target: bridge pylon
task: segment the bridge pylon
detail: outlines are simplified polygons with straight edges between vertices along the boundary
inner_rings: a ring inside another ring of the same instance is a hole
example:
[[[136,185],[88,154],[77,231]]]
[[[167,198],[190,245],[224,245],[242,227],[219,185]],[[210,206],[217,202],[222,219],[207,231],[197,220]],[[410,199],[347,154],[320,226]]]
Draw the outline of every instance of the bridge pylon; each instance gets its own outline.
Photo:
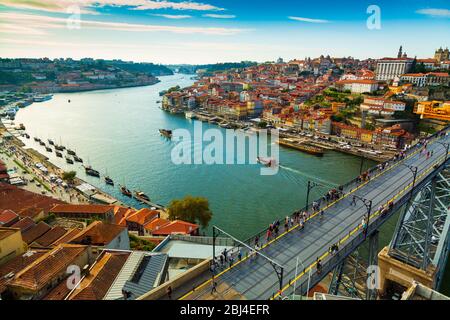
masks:
[[[447,166],[443,165],[434,177],[418,190],[414,190],[414,195],[409,203],[406,203],[402,211],[392,240],[389,246],[384,248],[378,255],[381,276],[379,294],[385,295],[392,290],[409,288],[415,280],[432,289],[438,290],[442,281],[444,271],[447,261],[449,246],[449,240],[450,216],[449,212],[450,200],[450,171]]]

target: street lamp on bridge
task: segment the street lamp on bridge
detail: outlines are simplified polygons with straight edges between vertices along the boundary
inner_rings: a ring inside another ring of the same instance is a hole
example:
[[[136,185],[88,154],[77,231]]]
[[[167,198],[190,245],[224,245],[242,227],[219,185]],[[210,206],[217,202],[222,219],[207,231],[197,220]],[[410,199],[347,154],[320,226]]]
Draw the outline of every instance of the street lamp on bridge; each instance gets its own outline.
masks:
[[[447,160],[449,151],[450,144],[445,142],[435,141],[437,143],[445,147],[446,149],[444,164]]]
[[[364,235],[366,238],[369,225],[371,212],[372,206],[372,200],[369,200],[364,198],[357,195],[355,195],[353,196],[355,200],[360,200],[365,205],[367,212],[367,217],[366,226],[364,230]]]
[[[307,189],[306,202],[305,207],[306,211],[308,209],[309,201],[310,191],[314,188],[319,186],[327,188],[329,188],[330,187],[313,181],[308,180]]]

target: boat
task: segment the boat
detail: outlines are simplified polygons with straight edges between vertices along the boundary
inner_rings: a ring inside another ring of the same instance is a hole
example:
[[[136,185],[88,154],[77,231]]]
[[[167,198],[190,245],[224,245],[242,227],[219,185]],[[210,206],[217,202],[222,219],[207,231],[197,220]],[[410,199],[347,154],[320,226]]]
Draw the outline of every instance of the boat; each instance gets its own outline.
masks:
[[[52,149],[50,147],[46,146],[46,148],[45,148],[47,152],[52,152]]]
[[[39,144],[42,146],[46,146],[45,142],[41,141],[39,141]]]
[[[279,145],[302,151],[306,153],[318,156],[323,156],[324,152],[323,148],[306,144],[301,144],[291,140],[287,141],[286,139],[280,139],[278,142]]]
[[[172,130],[163,129],[159,129],[159,131],[161,134],[162,135],[168,138],[171,138],[172,136]]]
[[[135,191],[134,194],[134,196],[137,200],[142,201],[148,201],[149,203],[150,199],[146,194],[141,191]]]
[[[107,176],[103,179],[105,179],[105,183],[109,185],[114,186],[114,181],[108,176]]]
[[[48,139],[48,142],[49,144],[54,146],[54,141],[50,139]]]
[[[70,158],[66,156],[66,158],[65,158],[67,163],[70,164],[74,164],[74,161]]]
[[[257,162],[267,167],[270,167],[276,165],[276,160],[271,158],[266,158],[260,157],[258,156],[256,160],[257,160]]]
[[[29,134],[25,133],[24,136],[27,138],[25,139],[30,139],[30,138]]]
[[[85,172],[87,175],[96,177],[100,177],[100,173],[96,170],[92,169],[92,167],[90,166],[85,166]]]
[[[19,130],[26,130],[26,129],[23,123],[19,124]]]
[[[36,102],[42,102],[50,100],[52,97],[51,93],[50,95],[38,95],[33,98],[33,101]]]
[[[195,113],[191,111],[187,111],[189,112],[185,112],[185,115],[186,119],[197,119],[197,117]]]
[[[75,155],[73,157],[75,162],[79,162],[82,163],[83,161],[81,158]]]
[[[54,146],[56,150],[60,151],[64,151],[65,147],[60,145],[56,145],[56,143]]]
[[[124,186],[120,186],[120,190],[122,194],[128,197],[132,197],[132,195],[131,191]]]
[[[56,156],[62,158],[63,156],[61,152],[57,151],[55,151]]]
[[[39,138],[35,137],[34,136],[34,141],[39,142],[41,141]]]
[[[70,155],[74,156],[77,154],[75,152],[69,149],[67,149],[67,153]]]

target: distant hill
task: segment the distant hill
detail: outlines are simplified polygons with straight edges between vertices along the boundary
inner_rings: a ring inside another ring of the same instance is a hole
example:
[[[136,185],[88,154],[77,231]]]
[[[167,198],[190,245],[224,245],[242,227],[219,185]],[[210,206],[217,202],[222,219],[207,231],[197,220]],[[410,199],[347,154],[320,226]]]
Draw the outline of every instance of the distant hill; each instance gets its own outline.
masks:
[[[107,61],[108,65],[112,65],[126,71],[133,72],[138,72],[150,74],[155,76],[173,75],[173,71],[167,67],[163,65],[156,64],[150,63],[137,63],[121,61],[117,60]]]
[[[196,65],[167,65],[167,67],[174,71],[187,74],[195,74],[199,70],[204,70],[208,73],[210,73],[232,69],[239,69],[257,65],[257,62],[247,61],[243,61],[241,62],[236,62],[218,63],[214,64]]]

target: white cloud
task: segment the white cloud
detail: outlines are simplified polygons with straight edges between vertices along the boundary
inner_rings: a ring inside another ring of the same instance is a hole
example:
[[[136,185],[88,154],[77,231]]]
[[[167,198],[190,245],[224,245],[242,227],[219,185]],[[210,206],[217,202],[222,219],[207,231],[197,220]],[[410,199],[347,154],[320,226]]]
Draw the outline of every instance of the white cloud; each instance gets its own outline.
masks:
[[[221,19],[232,19],[237,17],[234,15],[227,15],[223,14],[225,15],[217,14],[204,14],[201,16],[205,17]]]
[[[192,17],[193,16],[187,15],[178,15],[162,14],[153,14],[153,16],[163,17],[169,19],[187,19]]]
[[[416,11],[416,13],[417,13],[430,16],[433,17],[437,17],[450,18],[450,10],[448,9],[443,9],[432,8],[428,9],[421,9]]]
[[[152,10],[163,9],[184,10],[207,11],[222,11],[226,9],[209,4],[189,1],[176,2],[168,0],[48,0],[44,1],[32,0],[0,0],[0,4],[10,7],[22,9],[31,9],[52,12],[66,12],[68,7],[76,5],[81,7],[83,13],[96,13],[93,9],[106,6],[121,7],[127,7],[132,10]]]
[[[80,23],[81,28],[115,31],[148,32],[166,32],[182,34],[193,34],[216,35],[234,35],[245,31],[244,29],[215,27],[185,27],[160,25],[138,24],[86,20],[82,19]],[[24,27],[31,28],[36,30],[57,29],[62,29],[67,27],[68,19],[28,14],[16,13],[0,12],[0,20],[2,24],[10,27],[18,24]]]
[[[331,22],[329,20],[317,19],[307,18],[303,17],[289,16],[288,18],[292,20],[304,22],[313,23],[327,23]]]

